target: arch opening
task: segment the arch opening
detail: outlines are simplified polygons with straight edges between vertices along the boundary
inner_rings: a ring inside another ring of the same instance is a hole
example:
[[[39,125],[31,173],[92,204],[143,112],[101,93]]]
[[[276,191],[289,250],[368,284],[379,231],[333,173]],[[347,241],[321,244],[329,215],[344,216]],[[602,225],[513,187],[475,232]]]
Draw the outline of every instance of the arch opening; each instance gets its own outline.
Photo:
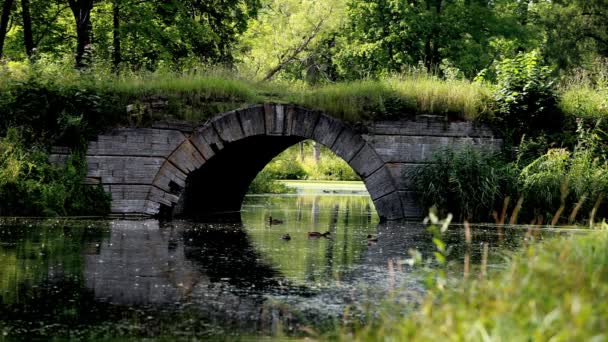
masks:
[[[164,184],[155,184],[157,188],[170,188],[171,205],[161,204],[160,215],[200,219],[240,220],[240,209],[250,184],[256,176],[272,159],[291,146],[305,140],[310,139],[325,146],[346,162],[364,182],[381,221],[404,218],[400,196],[389,169],[362,135],[343,122],[320,113],[289,105],[269,104],[226,113],[206,123],[195,131],[168,159],[169,164],[166,169],[177,170],[178,176],[162,168],[156,180]]]

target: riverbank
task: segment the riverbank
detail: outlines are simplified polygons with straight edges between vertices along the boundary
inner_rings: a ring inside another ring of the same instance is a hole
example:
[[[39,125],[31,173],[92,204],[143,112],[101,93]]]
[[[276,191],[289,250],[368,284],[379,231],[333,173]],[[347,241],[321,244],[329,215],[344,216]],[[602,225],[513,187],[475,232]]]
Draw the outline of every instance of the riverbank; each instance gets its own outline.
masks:
[[[601,299],[608,297],[608,232],[602,231],[589,234],[553,239],[539,243],[533,243],[516,253],[502,271],[490,272],[487,278],[473,279],[448,284],[444,290],[431,289],[420,307],[413,312],[404,316],[400,313],[404,308],[386,305],[379,319],[351,331],[343,330],[332,337],[337,340],[376,341],[380,340],[413,341],[463,340],[472,341],[556,340],[567,341],[601,341],[606,339],[608,305]]]

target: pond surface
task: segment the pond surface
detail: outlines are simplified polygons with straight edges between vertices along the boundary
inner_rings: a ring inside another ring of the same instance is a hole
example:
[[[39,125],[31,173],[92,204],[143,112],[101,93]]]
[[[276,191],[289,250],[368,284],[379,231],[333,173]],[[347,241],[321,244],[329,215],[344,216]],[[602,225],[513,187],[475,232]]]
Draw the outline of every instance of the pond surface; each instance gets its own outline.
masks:
[[[405,308],[414,306],[424,293],[424,270],[402,263],[410,256],[408,251],[416,249],[430,260],[435,248],[424,226],[418,223],[379,223],[370,198],[365,193],[348,188],[334,192],[304,191],[297,195],[249,196],[243,205],[242,224],[197,223],[184,221],[163,223],[154,220],[136,221],[106,221],[1,219],[0,227],[0,339],[19,340],[55,337],[77,339],[164,337],[168,339],[181,338],[235,338],[254,339],[271,336],[307,336],[330,331],[340,324],[351,324],[375,313],[382,302],[400,302]],[[557,231],[488,227],[473,227],[472,244],[466,245],[461,227],[453,226],[444,238],[450,248],[448,272],[450,279],[462,278],[467,259],[470,276],[478,276],[482,259],[489,271],[503,266],[505,254],[531,240],[562,233]],[[309,238],[308,232],[330,232],[329,237]],[[368,241],[368,234],[377,235],[377,241]],[[489,256],[484,259],[484,244]],[[281,239],[287,233],[291,240]]]

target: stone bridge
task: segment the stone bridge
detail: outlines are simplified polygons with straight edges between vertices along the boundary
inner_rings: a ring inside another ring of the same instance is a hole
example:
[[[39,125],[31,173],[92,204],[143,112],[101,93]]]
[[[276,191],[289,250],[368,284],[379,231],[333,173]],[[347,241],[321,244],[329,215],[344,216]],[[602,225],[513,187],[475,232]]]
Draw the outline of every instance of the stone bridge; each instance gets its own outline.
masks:
[[[470,143],[493,149],[499,148],[503,141],[495,138],[488,128],[469,122],[447,122],[442,117],[421,115],[409,121],[378,121],[353,127],[340,120],[316,111],[292,105],[264,104],[220,114],[203,124],[160,122],[149,128],[119,128],[100,136],[89,144],[87,155],[89,183],[102,185],[112,198],[112,214],[122,216],[163,216],[206,217],[219,214],[238,214],[244,197],[251,182],[267,163],[287,148],[305,139],[311,139],[326,146],[347,162],[363,180],[381,219],[390,220],[421,217],[422,213],[408,180],[408,170],[424,162],[439,147]],[[51,158],[58,162],[66,156],[57,149]]]

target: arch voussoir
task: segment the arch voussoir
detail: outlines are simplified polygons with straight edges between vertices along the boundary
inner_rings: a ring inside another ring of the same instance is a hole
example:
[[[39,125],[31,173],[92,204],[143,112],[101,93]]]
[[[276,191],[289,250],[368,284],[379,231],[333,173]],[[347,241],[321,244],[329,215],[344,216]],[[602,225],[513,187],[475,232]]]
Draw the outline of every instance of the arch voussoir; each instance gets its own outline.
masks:
[[[246,137],[260,135],[265,135],[265,117],[264,108],[262,105],[258,105],[249,108],[243,109],[237,111],[239,117],[243,132]]]
[[[334,153],[335,153],[348,163],[350,163],[353,158],[366,144],[365,140],[360,135],[355,132],[349,127],[345,126],[339,135],[331,148]]]
[[[209,122],[214,126],[216,131],[221,139],[225,143],[229,143],[243,139],[245,136],[242,129],[239,117],[236,111],[231,111],[214,118]]]
[[[324,114],[320,114],[319,119],[315,127],[313,134],[312,139],[326,146],[331,149],[339,135],[345,127],[345,124],[338,120],[330,117]]]

